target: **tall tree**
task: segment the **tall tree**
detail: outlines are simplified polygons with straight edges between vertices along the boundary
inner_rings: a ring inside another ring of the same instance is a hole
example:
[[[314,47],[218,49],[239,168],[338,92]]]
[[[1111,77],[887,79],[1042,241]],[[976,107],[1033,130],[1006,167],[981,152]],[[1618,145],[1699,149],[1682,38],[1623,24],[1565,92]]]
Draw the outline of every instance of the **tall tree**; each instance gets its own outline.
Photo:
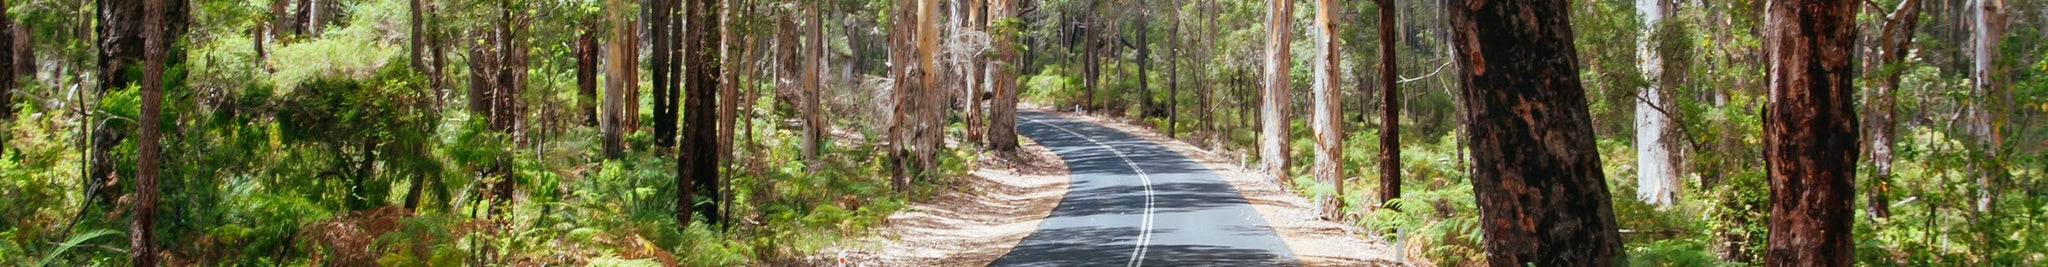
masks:
[[[671,17],[675,12],[675,2],[688,0],[648,0],[644,17],[652,54],[649,58],[649,69],[653,71],[651,75],[654,105],[653,117],[654,123],[655,151],[667,151],[675,146],[677,115],[677,83],[671,80],[676,78],[669,71],[678,50],[671,47],[674,39],[669,35],[684,25],[676,25]]]
[[[12,119],[13,115],[13,102],[12,92],[18,85],[15,78],[24,72],[14,69],[18,63],[16,54],[21,47],[17,43],[16,39],[26,39],[26,34],[15,34],[26,32],[13,30],[17,27],[12,23],[12,16],[7,15],[5,10],[0,10],[0,29],[6,32],[0,32],[0,120]],[[4,152],[7,144],[0,144],[0,152]],[[6,1],[0,0],[0,7],[6,7]],[[30,71],[28,75],[34,75]]]
[[[818,159],[823,140],[827,133],[828,122],[824,121],[822,114],[820,80],[821,61],[823,57],[822,15],[819,6],[823,1],[814,0],[804,5],[805,13],[808,17],[808,21],[802,30],[805,36],[803,48],[802,89],[800,108],[803,126],[802,155],[813,171],[819,164]]]
[[[1763,146],[1771,197],[1765,265],[1799,265],[1848,266],[1854,252],[1851,237],[1853,182],[1856,166],[1858,129],[1853,97],[1851,58],[1856,42],[1856,15],[1860,2],[1852,0],[1781,0],[1768,3],[1764,36],[1767,65],[1768,99],[1763,116]]]
[[[1975,105],[1970,106],[1973,118],[1971,132],[1980,144],[1984,159],[1979,161],[1978,185],[1980,194],[1976,207],[1977,212],[1988,212],[1992,210],[1999,190],[1995,183],[2008,175],[2001,158],[2004,135],[2002,129],[2006,123],[2011,103],[2011,92],[2007,90],[2000,74],[1998,47],[2004,35],[2006,20],[2004,9],[2004,0],[1970,0],[1972,34],[1971,47],[1973,59],[1972,86],[1973,93],[1984,98]]]
[[[1260,158],[1262,170],[1285,183],[1289,164],[1289,151],[1290,130],[1287,120],[1290,98],[1289,88],[1291,79],[1289,74],[1290,58],[1289,49],[1293,5],[1291,0],[1267,0],[1266,34],[1263,89],[1260,97],[1262,105],[1260,109],[1261,133],[1261,150]]]
[[[133,2],[114,0],[95,0],[98,23],[93,24],[98,43],[97,57],[99,81],[98,93],[107,94],[118,89],[136,85],[140,77],[132,75],[130,71],[144,60],[145,45],[141,20],[145,17],[143,6]],[[94,123],[92,134],[89,170],[87,175],[98,183],[110,183],[117,180],[113,150],[128,137],[130,124],[124,123]],[[167,0],[160,8],[151,12],[163,12],[164,39],[179,39],[189,26],[187,1]],[[110,197],[102,200],[110,201],[114,199]]]
[[[599,31],[593,26],[587,26],[580,30],[574,44],[573,49],[575,64],[575,78],[578,91],[577,112],[583,119],[583,125],[593,127],[598,125],[597,99],[598,95],[598,63],[600,55],[598,40]],[[595,19],[586,19],[583,23],[587,25],[598,25]]]
[[[638,102],[631,92],[637,91],[637,57],[638,39],[633,26],[638,24],[624,14],[625,0],[607,0],[606,16],[611,25],[609,43],[607,44],[605,59],[606,77],[599,122],[601,131],[604,154],[609,158],[619,157],[623,153],[624,147],[622,136],[632,124],[627,118],[637,116],[636,109],[629,107],[628,102]]]
[[[1866,68],[1876,74],[1878,84],[1869,95],[1866,128],[1872,158],[1873,177],[1876,181],[1866,194],[1866,210],[1874,218],[1884,218],[1889,216],[1889,194],[1891,182],[1896,105],[1895,91],[1900,83],[1905,55],[1915,36],[1920,15],[1921,5],[1919,0],[1905,0],[1887,17],[1878,39],[1878,59],[1873,61],[1879,63],[1876,67]]]
[[[1015,6],[1019,0],[991,0],[991,9],[988,23],[992,39],[991,47],[996,50],[996,57],[988,62],[990,73],[989,81],[993,96],[990,109],[989,144],[992,150],[1007,153],[1013,153],[1018,149],[1016,107],[1018,95],[1016,77],[1023,66],[1012,64],[1018,60],[1018,51],[1013,45],[1023,29],[1023,22],[1016,13]]]
[[[1341,67],[1340,53],[1335,43],[1337,37],[1334,22],[1343,11],[1335,10],[1342,6],[1334,0],[1317,0],[1316,21],[1312,28],[1314,32],[1312,41],[1317,53],[1310,63],[1313,69],[1312,94],[1313,105],[1311,126],[1313,131],[1315,163],[1310,167],[1318,183],[1333,185],[1336,189],[1332,196],[1323,196],[1317,201],[1327,219],[1336,219],[1335,214],[1343,204],[1340,196],[1344,193],[1342,160],[1343,148],[1341,143],[1344,136],[1341,118],[1340,84],[1337,77]]]
[[[1634,122],[1636,130],[1634,146],[1637,153],[1637,197],[1648,203],[1659,206],[1668,206],[1674,202],[1678,188],[1678,174],[1672,162],[1673,156],[1666,133],[1672,114],[1664,114],[1670,105],[1665,99],[1659,85],[1668,81],[1662,77],[1664,64],[1655,44],[1658,40],[1655,33],[1663,18],[1671,13],[1672,6],[1664,0],[1638,0],[1636,9],[1643,18],[1643,37],[1637,45],[1644,77],[1650,79],[1637,96]]]
[[[1394,21],[1396,17],[1396,8],[1394,0],[1377,0],[1379,13],[1378,30],[1381,69],[1380,85],[1382,102],[1379,163],[1379,170],[1381,175],[1380,194],[1382,205],[1388,204],[1401,196],[1402,173],[1400,160],[1399,125],[1400,104],[1397,83],[1397,57],[1395,47],[1397,40],[1394,36]]]
[[[685,123],[678,141],[678,177],[679,193],[677,219],[680,226],[686,226],[693,212],[701,212],[706,218],[706,222],[715,225],[722,225],[723,219],[714,209],[719,206],[718,201],[695,201],[698,196],[716,199],[723,194],[718,186],[719,179],[716,122],[713,116],[717,113],[715,99],[719,86],[718,75],[720,68],[714,57],[722,48],[715,32],[719,26],[715,26],[717,14],[722,7],[717,0],[690,0],[683,15],[688,27],[683,33],[687,34],[683,49],[685,65],[690,67],[685,78],[685,96],[682,113]]]
[[[1446,8],[1463,90],[1459,98],[1466,113],[1466,127],[1474,169],[1472,181],[1478,205],[1488,261],[1495,266],[1608,266],[1617,263],[1620,241],[1608,190],[1594,143],[1588,103],[1579,75],[1567,0],[1542,0],[1534,1],[1478,3]]]
[[[154,225],[158,199],[159,153],[161,110],[166,53],[170,44],[165,23],[165,10],[167,0],[144,0],[142,11],[144,17],[141,21],[145,51],[145,66],[141,83],[138,139],[137,144],[137,179],[131,213],[132,219],[129,231],[130,243],[131,266],[156,266],[158,262],[156,257]]]

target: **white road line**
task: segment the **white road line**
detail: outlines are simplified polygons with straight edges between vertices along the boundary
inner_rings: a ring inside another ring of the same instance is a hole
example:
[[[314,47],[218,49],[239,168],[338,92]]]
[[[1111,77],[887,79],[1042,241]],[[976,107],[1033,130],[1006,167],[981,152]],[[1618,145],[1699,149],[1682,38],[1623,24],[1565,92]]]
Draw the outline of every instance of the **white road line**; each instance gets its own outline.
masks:
[[[1121,159],[1139,175],[1145,191],[1145,207],[1142,214],[1140,233],[1132,255],[1126,266],[1136,267],[1141,266],[1147,249],[1151,235],[1154,216],[1154,194],[1149,176],[1132,160],[1119,150],[1090,137],[1057,125],[1042,122],[1038,120],[1020,116],[1018,117],[1032,123],[1047,125],[1081,138],[1109,150]]]

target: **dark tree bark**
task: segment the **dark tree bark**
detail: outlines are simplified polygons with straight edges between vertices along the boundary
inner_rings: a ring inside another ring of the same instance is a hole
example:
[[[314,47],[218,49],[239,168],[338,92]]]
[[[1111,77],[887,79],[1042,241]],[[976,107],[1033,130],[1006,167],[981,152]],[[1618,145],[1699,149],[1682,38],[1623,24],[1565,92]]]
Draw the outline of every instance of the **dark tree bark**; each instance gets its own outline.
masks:
[[[138,0],[96,0],[99,23],[94,24],[98,39],[99,93],[103,94],[136,84],[139,78],[125,72],[143,60],[145,47],[142,28],[145,12]],[[88,176],[100,183],[111,183],[115,177],[113,149],[128,137],[128,129],[134,125],[126,123],[94,123],[92,142],[91,161]],[[185,1],[165,0],[162,7],[151,12],[163,13],[164,39],[178,39],[187,28],[188,5]],[[117,194],[102,194],[106,203],[110,203]],[[159,45],[170,46],[169,42]]]
[[[578,101],[577,110],[583,118],[583,126],[598,127],[597,96],[598,81],[597,77],[599,56],[598,31],[593,27],[587,27],[579,34],[574,47],[576,70],[575,77],[578,90]],[[584,25],[597,25],[596,20],[585,20]]]
[[[130,238],[130,262],[132,266],[154,266],[158,264],[155,246],[154,222],[158,199],[159,151],[161,108],[166,51],[169,45],[165,27],[166,15],[164,11],[167,0],[144,0],[142,11],[144,17],[140,23],[143,30],[142,37],[145,41],[145,68],[141,82],[139,121],[140,127],[137,143],[137,175],[129,234]]]
[[[1854,108],[1851,61],[1856,41],[1856,14],[1860,2],[1849,0],[1793,0],[1774,1],[1768,5],[1764,47],[1768,65],[1768,101],[1763,117],[1763,150],[1767,165],[1771,197],[1765,264],[1769,266],[1848,266],[1854,252],[1851,235],[1853,183],[1857,153],[1858,122]]]
[[[409,53],[407,57],[409,61],[409,66],[416,72],[425,70],[426,66],[422,63],[422,56],[424,56],[424,39],[422,5],[421,0],[409,0],[410,26],[411,29],[409,39]]]
[[[1488,260],[1493,266],[1611,266],[1623,259],[1617,254],[1620,244],[1609,193],[1594,144],[1588,102],[1580,82],[1567,0],[1541,0],[1521,2],[1462,2],[1447,8],[1463,90],[1458,98],[1466,112],[1467,139],[1474,160],[1472,182],[1478,204]]]
[[[1401,196],[1401,171],[1399,133],[1399,120],[1400,102],[1398,96],[1397,77],[1397,55],[1395,49],[1397,40],[1394,36],[1394,26],[1396,3],[1392,0],[1377,0],[1379,13],[1378,32],[1380,46],[1381,70],[1380,84],[1381,94],[1381,120],[1379,166],[1381,178],[1379,191],[1383,207]]]
[[[684,79],[686,97],[683,102],[684,130],[678,140],[679,171],[677,184],[683,189],[678,200],[678,226],[687,226],[693,212],[699,212],[706,217],[706,223],[722,226],[723,218],[715,211],[719,204],[715,200],[708,203],[697,203],[694,199],[699,195],[716,199],[723,194],[718,186],[720,178],[718,168],[720,160],[717,149],[716,103],[715,99],[719,85],[718,77],[720,70],[716,57],[721,49],[716,31],[718,26],[714,26],[720,6],[718,0],[691,0],[687,6],[683,18],[690,27],[681,33],[687,34],[682,57],[690,68]]]
[[[5,63],[0,65],[0,120],[12,119],[14,110],[12,92],[18,86],[17,77],[22,76],[22,72],[18,72],[15,68],[19,63],[19,58],[15,54],[19,52],[20,42],[16,42],[16,39],[24,39],[26,35],[19,35],[20,31],[15,30],[17,25],[12,25],[12,17],[7,15],[5,10],[0,10],[0,29],[7,32],[0,32],[0,60]],[[4,152],[7,146],[4,142],[0,142],[0,152]],[[5,0],[0,0],[0,7],[7,7]]]
[[[680,53],[670,47],[674,39],[669,36],[673,28],[679,28],[683,25],[672,25],[673,20],[669,17],[674,13],[674,2],[683,0],[648,0],[644,17],[651,49],[649,69],[653,71],[651,78],[654,101],[653,126],[655,141],[653,151],[665,153],[676,146],[677,118],[675,96],[677,92],[676,83],[671,81],[670,66],[676,64],[672,61],[673,53]]]

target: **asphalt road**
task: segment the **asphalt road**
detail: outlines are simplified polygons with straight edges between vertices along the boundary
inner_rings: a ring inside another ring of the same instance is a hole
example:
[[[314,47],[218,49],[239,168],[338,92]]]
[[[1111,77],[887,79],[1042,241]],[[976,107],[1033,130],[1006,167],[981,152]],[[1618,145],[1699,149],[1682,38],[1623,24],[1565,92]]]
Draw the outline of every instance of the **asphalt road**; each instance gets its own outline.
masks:
[[[1253,207],[1224,180],[1197,162],[1153,142],[1101,126],[1041,113],[1019,112],[1019,133],[1051,149],[1068,164],[1071,180],[1069,191],[1055,210],[1012,251],[991,263],[996,266],[1299,266],[1299,261]]]

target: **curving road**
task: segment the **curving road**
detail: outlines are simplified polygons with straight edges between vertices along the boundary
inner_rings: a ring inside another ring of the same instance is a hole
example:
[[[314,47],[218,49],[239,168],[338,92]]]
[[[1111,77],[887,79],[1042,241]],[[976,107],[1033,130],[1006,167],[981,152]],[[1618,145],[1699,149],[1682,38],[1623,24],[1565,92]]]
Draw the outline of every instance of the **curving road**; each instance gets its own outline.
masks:
[[[1042,113],[1019,112],[1019,132],[1058,154],[1070,168],[1071,186],[1057,208],[1012,251],[991,263],[995,266],[1297,266],[1301,264],[1274,231],[1236,190],[1201,164],[1153,142],[1109,128]]]

